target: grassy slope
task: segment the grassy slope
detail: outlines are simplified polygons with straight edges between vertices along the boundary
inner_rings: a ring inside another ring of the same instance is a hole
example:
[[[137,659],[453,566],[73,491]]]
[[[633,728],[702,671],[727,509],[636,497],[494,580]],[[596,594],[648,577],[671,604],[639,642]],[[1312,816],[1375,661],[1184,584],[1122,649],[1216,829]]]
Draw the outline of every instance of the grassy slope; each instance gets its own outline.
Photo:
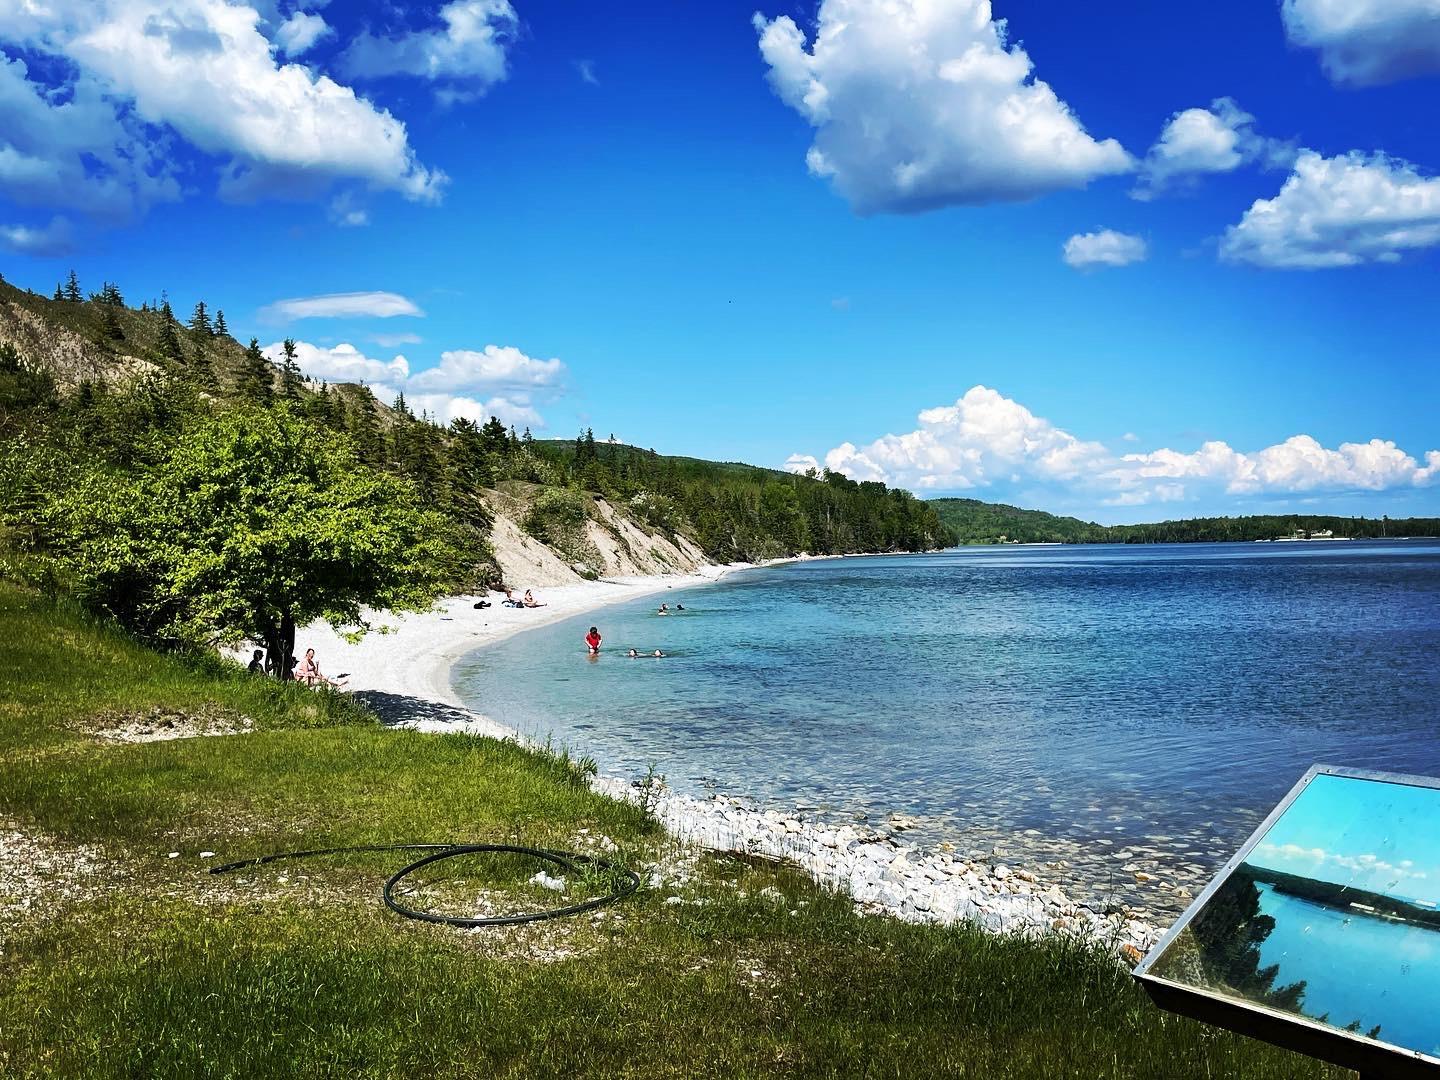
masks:
[[[1007,941],[966,928],[917,927],[852,914],[849,904],[787,873],[705,856],[688,883],[643,892],[600,918],[466,933],[397,919],[378,903],[379,883],[394,857],[354,857],[251,872],[247,882],[204,876],[200,847],[237,857],[294,846],[401,840],[512,839],[538,844],[583,843],[582,828],[612,836],[633,865],[675,850],[638,810],[593,796],[562,761],[490,741],[380,730],[337,699],[184,666],[0,582],[0,818],[59,843],[99,843],[116,868],[98,900],[54,900],[22,923],[0,921],[0,1074],[190,1077],[319,1076],[959,1076],[1292,1077],[1320,1075],[1311,1062],[1156,1012],[1109,959],[1074,944]],[[139,745],[102,745],[84,736],[85,727],[154,707],[191,709],[207,704],[255,718],[256,734]],[[497,887],[535,867],[474,868],[474,883]],[[665,904],[671,894],[704,903]]]

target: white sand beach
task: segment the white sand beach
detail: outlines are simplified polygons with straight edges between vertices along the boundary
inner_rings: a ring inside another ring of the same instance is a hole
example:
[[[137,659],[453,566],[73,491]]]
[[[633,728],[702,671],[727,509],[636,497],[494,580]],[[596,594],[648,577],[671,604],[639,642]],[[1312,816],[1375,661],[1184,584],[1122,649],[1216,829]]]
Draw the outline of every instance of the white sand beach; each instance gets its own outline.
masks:
[[[449,672],[456,661],[473,650],[523,631],[642,596],[713,582],[750,564],[701,567],[696,573],[621,577],[534,589],[536,600],[544,606],[532,609],[499,607],[503,593],[445,598],[428,612],[403,614],[379,613],[374,616],[373,629],[357,642],[351,643],[322,620],[296,631],[296,654],[314,647],[322,671],[331,679],[347,672],[346,687],[366,700],[388,723],[433,731],[466,730],[504,738],[518,738],[516,732],[464,706],[453,690]],[[490,600],[492,607],[477,610],[473,605],[480,599]]]

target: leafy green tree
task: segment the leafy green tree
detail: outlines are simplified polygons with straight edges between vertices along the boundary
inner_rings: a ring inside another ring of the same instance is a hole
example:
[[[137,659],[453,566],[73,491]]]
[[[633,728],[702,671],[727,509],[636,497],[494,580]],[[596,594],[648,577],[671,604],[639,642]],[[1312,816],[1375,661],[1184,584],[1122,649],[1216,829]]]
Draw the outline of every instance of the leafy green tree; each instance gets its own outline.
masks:
[[[364,628],[363,608],[418,609],[432,601],[460,557],[447,543],[444,519],[422,506],[414,488],[404,480],[364,467],[347,438],[311,425],[283,406],[273,409],[243,408],[198,416],[153,467],[123,472],[100,470],[59,492],[47,518],[53,549],[88,601],[156,641],[209,646],[247,639],[262,642],[288,673],[296,627],[322,617],[337,626]]]

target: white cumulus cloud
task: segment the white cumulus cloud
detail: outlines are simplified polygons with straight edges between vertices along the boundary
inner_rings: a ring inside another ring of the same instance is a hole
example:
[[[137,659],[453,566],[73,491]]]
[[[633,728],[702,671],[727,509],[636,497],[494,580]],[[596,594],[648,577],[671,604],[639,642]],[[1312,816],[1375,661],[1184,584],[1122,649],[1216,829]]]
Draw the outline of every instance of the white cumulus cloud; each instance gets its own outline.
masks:
[[[1274,198],[1257,200],[1236,225],[1227,228],[1219,247],[1221,258],[1268,268],[1310,269],[1354,266],[1366,263],[1399,261],[1405,253],[1440,245],[1440,178],[1426,177],[1407,162],[1378,153],[1368,156],[1357,151],[1328,159],[1309,149],[1299,153],[1293,172]]]
[[[858,213],[915,212],[947,206],[1026,200],[1057,190],[1081,187],[1097,177],[1131,171],[1135,162],[1115,139],[1095,140],[1047,83],[1033,76],[1031,59],[1020,45],[1008,45],[1006,22],[992,18],[990,0],[821,0],[816,35],[812,43],[789,16],[753,18],[773,91],[816,129],[807,160],[811,173],[828,178]]]
[[[308,378],[333,382],[404,383],[409,376],[409,363],[403,355],[398,355],[388,361],[367,357],[351,344],[342,343],[330,348],[297,340],[295,347],[298,362],[302,371]],[[265,347],[262,351],[266,358],[279,365],[283,358],[283,344],[278,342]]]
[[[359,291],[283,299],[270,304],[261,310],[262,317],[274,321],[292,321],[309,318],[331,318],[356,317],[387,318],[401,316],[423,317],[424,313],[412,300],[400,294],[384,291]]]
[[[417,392],[446,391],[459,391],[477,386],[500,389],[528,391],[558,386],[564,377],[564,366],[559,359],[539,360],[529,357],[515,347],[489,345],[482,351],[458,350],[442,352],[440,364],[415,376],[411,384]]]
[[[399,354],[387,360],[368,356],[347,342],[331,348],[297,340],[295,347],[300,368],[306,377],[318,381],[366,383],[387,404],[403,393],[410,410],[444,424],[461,417],[481,422],[493,415],[518,427],[543,427],[546,422],[536,406],[537,399],[549,400],[564,392],[565,367],[559,359],[533,359],[515,347],[490,345],[481,350],[453,350],[442,353],[439,365],[414,373],[407,358]],[[278,365],[283,357],[283,343],[277,342],[261,350],[267,358]]]
[[[1068,265],[1077,269],[1089,269],[1099,267],[1121,267],[1143,261],[1147,256],[1147,245],[1143,238],[1107,229],[1096,232],[1072,235],[1065,243],[1063,249],[1063,258]]]
[[[74,230],[69,220],[61,216],[56,216],[45,226],[11,225],[0,225],[0,246],[15,253],[44,257],[68,254],[74,247]]]
[[[126,221],[156,203],[178,199],[181,190],[163,153],[163,142],[151,138],[133,109],[114,99],[99,79],[83,73],[77,74],[61,96],[33,79],[27,63],[0,55],[0,194],[19,206],[70,210],[110,224]],[[7,38],[0,14],[0,42]],[[37,227],[18,226],[34,233]]]
[[[1283,18],[1289,40],[1294,44],[1319,50],[1322,65],[1332,81],[1362,86],[1386,83],[1410,77],[1440,73],[1440,0],[1284,0],[1282,7]]]
[[[287,56],[298,56],[307,51],[323,37],[332,32],[322,15],[296,10],[276,30],[275,38],[276,42]]]
[[[1229,172],[1263,158],[1267,164],[1283,161],[1293,156],[1288,145],[1259,136],[1254,130],[1254,117],[1240,108],[1232,98],[1222,97],[1213,101],[1209,108],[1191,108],[1174,113],[1141,164],[1139,182],[1131,194],[1137,199],[1148,200],[1172,187],[1181,186],[1201,175]]]
[[[0,187],[12,194],[18,168],[48,167],[50,179],[31,178],[50,194],[46,205],[61,205],[96,195],[128,212],[180,193],[165,152],[167,139],[179,139],[220,162],[220,192],[230,198],[309,194],[345,181],[397,192],[412,200],[437,200],[446,177],[418,163],[402,122],[331,78],[296,64],[279,62],[256,9],[235,0],[48,0],[44,4],[12,0],[0,5],[0,42],[45,60],[45,81],[17,61],[6,61],[0,91],[0,152],[9,144],[11,184],[0,178]],[[281,25],[281,46],[288,38],[296,48],[317,29],[313,22],[298,24],[292,20]],[[101,167],[88,167],[92,155]]]
[[[1187,500],[1204,494],[1281,495],[1325,491],[1375,491],[1426,486],[1440,481],[1440,450],[1427,451],[1422,464],[1391,441],[1379,439],[1327,448],[1309,435],[1297,435],[1254,452],[1241,452],[1220,441],[1211,441],[1190,452],[1164,448],[1148,452],[1119,453],[1099,441],[1082,439],[990,388],[975,385],[953,404],[921,411],[916,429],[904,434],[887,434],[863,446],[845,441],[818,459],[806,454],[793,454],[785,466],[795,472],[822,464],[858,480],[877,480],[923,491],[982,489],[998,483],[1063,491],[1120,506]]]
[[[340,59],[341,68],[354,79],[404,75],[448,84],[443,100],[462,100],[472,97],[508,77],[507,47],[519,28],[518,17],[508,0],[453,0],[439,9],[440,26],[387,37],[366,32],[352,41]]]

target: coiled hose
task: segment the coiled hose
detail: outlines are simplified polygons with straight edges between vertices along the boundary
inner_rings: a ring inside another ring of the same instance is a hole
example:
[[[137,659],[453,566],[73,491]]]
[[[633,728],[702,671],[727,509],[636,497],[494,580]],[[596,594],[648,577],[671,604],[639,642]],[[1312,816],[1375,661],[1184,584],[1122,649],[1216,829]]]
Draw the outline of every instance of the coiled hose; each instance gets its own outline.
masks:
[[[277,853],[229,863],[211,868],[209,873],[217,875],[285,860],[337,854],[398,851],[426,851],[431,853],[403,867],[386,881],[381,895],[388,908],[401,916],[427,922],[466,928],[474,927],[515,925],[571,916],[602,907],[632,895],[639,888],[639,877],[634,872],[602,858],[555,850],[498,844],[396,844],[351,846]],[[511,915],[469,918],[442,915],[410,908],[394,899],[394,888],[407,876],[424,867],[449,858],[484,852],[517,854],[537,858],[579,875],[586,865],[613,874],[616,885],[609,894],[556,909]]]

